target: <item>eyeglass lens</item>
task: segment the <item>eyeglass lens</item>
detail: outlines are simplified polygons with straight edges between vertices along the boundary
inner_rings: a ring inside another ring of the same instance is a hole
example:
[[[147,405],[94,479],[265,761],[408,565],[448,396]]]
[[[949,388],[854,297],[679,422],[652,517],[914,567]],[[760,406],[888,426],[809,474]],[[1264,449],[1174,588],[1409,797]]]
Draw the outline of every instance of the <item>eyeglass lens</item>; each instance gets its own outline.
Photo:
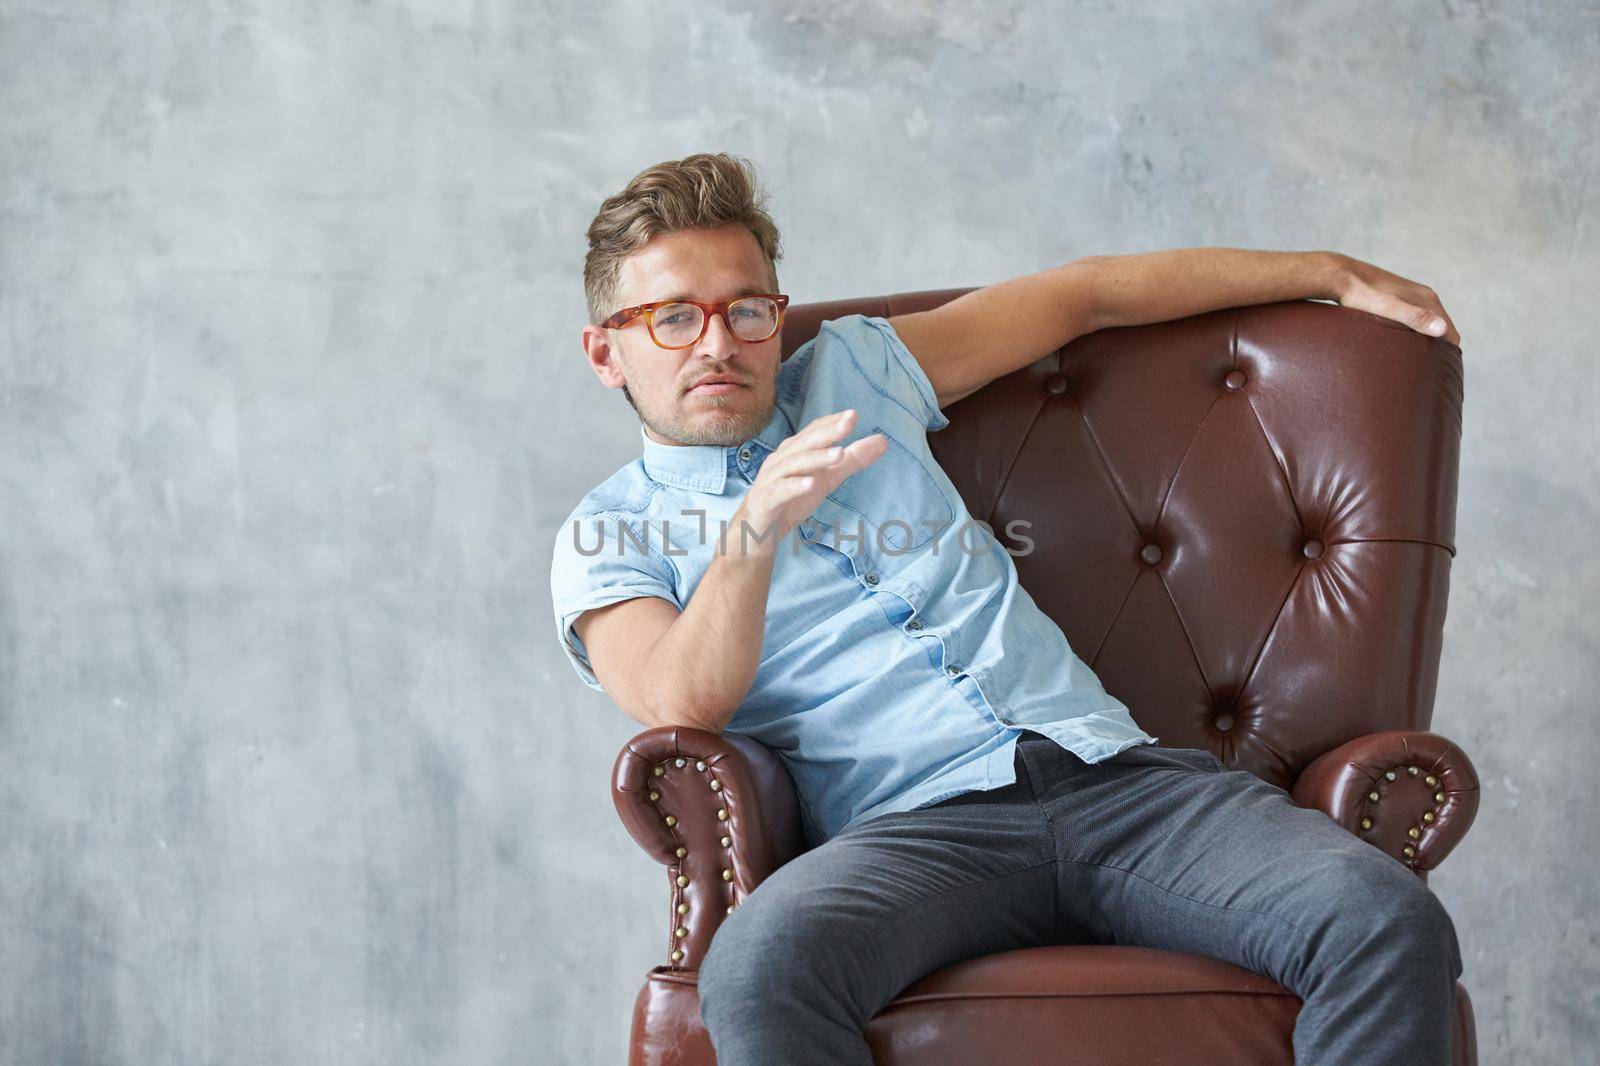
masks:
[[[768,339],[776,332],[778,321],[778,303],[770,298],[756,296],[739,299],[728,306],[727,317],[733,333],[741,339],[754,342]],[[704,315],[699,307],[685,302],[660,306],[654,312],[652,322],[654,337],[663,345],[686,345],[694,342],[700,335]]]

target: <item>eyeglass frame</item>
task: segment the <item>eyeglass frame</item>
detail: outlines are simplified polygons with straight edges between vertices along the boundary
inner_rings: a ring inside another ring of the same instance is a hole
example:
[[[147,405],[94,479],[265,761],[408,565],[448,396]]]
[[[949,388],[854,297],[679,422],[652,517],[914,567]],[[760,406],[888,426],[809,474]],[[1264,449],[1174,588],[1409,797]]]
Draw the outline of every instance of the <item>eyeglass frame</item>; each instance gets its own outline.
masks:
[[[713,315],[720,315],[730,334],[747,343],[763,343],[771,339],[781,330],[786,309],[790,299],[788,295],[777,293],[747,293],[743,295],[709,303],[687,299],[653,301],[620,310],[599,324],[604,329],[620,329],[642,315],[645,319],[648,333],[653,343],[666,350],[682,350],[694,347],[704,338]],[[685,304],[697,307],[702,311],[702,323],[700,332],[694,340],[686,344],[673,346],[661,343],[654,333],[653,314],[658,307]],[[739,336],[733,329],[726,313],[733,303],[757,297],[773,300],[777,305],[776,325],[772,333],[756,342]]]

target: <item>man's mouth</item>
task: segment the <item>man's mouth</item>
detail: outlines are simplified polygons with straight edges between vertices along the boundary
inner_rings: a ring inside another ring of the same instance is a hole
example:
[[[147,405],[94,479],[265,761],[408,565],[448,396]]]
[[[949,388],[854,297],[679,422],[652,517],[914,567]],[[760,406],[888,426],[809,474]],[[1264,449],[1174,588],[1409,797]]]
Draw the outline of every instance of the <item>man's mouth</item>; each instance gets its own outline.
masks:
[[[726,393],[746,387],[739,382],[728,380],[719,380],[700,384],[693,387],[688,391],[692,395],[717,395]]]

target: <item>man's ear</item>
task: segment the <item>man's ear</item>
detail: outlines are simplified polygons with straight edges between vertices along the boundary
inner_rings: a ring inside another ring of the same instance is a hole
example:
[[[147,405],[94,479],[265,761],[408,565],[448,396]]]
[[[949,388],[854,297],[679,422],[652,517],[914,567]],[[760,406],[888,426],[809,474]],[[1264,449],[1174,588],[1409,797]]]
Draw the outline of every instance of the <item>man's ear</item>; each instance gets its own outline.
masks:
[[[626,384],[626,377],[607,331],[597,326],[585,325],[582,335],[582,343],[586,357],[597,376],[607,388],[620,388]]]

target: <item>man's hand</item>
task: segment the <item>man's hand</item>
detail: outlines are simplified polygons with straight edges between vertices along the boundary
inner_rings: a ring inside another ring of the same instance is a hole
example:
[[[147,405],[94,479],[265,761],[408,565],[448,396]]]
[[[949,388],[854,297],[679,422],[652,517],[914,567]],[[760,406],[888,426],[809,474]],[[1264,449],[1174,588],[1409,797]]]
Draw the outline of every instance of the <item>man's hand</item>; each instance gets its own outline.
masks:
[[[764,463],[729,525],[725,550],[731,553],[773,552],[789,532],[812,515],[822,499],[848,477],[879,459],[888,448],[888,438],[879,432],[841,448],[834,445],[855,424],[857,413],[851,409],[819,417],[780,443]]]
[[[1430,336],[1442,336],[1447,342],[1459,346],[1461,338],[1432,288],[1409,280],[1352,257],[1333,253],[1340,268],[1341,280],[1333,295],[1340,305],[1364,310],[1399,322]]]

